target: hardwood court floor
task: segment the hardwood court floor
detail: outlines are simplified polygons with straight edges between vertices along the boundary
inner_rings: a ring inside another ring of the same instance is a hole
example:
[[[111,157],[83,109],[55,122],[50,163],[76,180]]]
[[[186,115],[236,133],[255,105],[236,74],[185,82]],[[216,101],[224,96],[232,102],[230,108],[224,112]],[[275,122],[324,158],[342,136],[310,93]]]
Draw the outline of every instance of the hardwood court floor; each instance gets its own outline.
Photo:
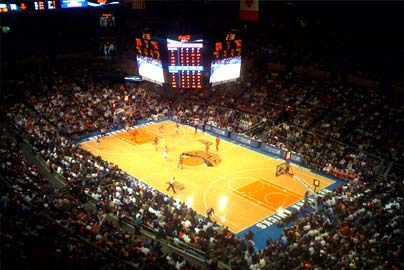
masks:
[[[177,135],[175,131],[175,121],[164,121],[139,128],[103,137],[97,146],[95,140],[82,143],[82,147],[106,160],[115,164],[125,171],[164,193],[184,202],[202,215],[206,215],[207,208],[213,207],[215,211],[214,219],[219,223],[229,227],[234,233],[238,233],[274,213],[281,208],[285,208],[304,198],[305,188],[289,175],[275,176],[275,169],[282,161],[248,149],[242,146],[222,139],[219,146],[219,152],[215,148],[215,137],[199,131],[195,135],[193,127],[180,125]],[[209,152],[217,154],[221,161],[217,166],[208,167],[199,157],[186,157],[183,171],[177,167],[180,153],[193,151],[205,153],[205,141],[212,142]],[[314,178],[320,180],[318,191],[334,183],[332,180],[292,165],[293,173],[311,186]],[[176,195],[171,190],[167,192],[168,182],[171,177],[176,177]],[[165,144],[169,149],[167,159],[163,158],[162,154]],[[152,139],[159,136],[158,150],[156,150]],[[165,130],[161,133],[158,128],[163,125]]]

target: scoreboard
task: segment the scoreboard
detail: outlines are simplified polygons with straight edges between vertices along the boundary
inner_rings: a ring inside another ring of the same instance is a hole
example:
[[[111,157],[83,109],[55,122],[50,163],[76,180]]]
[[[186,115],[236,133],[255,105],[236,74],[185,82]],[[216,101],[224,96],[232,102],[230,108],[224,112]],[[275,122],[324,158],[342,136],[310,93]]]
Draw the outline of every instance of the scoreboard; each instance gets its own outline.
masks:
[[[223,59],[232,57],[241,56],[242,48],[242,40],[237,38],[235,33],[231,33],[230,34],[226,34],[225,38],[223,41],[217,42],[214,44],[214,51],[213,53],[214,59]]]
[[[35,11],[48,10],[52,10],[60,8],[61,4],[60,1],[50,0],[48,1],[0,1],[0,13],[5,13],[17,11]]]
[[[112,5],[119,4],[119,0],[0,0],[0,13],[23,12],[36,11],[59,10],[59,9],[74,8],[97,7],[105,5]]]
[[[184,88],[195,88],[199,89],[202,88],[202,74],[204,70],[202,58],[203,44],[203,39],[189,35],[179,35],[175,40],[171,39],[167,39],[167,46],[169,59],[168,60],[168,69],[171,87],[175,89]]]
[[[146,33],[142,33],[142,37],[140,38],[135,38],[136,48],[137,55],[140,55],[148,57],[155,59],[160,59],[161,57],[158,41],[153,38],[150,34]]]
[[[162,85],[166,81],[162,64],[160,46],[159,42],[164,40],[152,36],[148,33],[142,33],[140,37],[135,37],[136,53],[136,60],[138,68],[139,75],[145,80],[153,82]]]

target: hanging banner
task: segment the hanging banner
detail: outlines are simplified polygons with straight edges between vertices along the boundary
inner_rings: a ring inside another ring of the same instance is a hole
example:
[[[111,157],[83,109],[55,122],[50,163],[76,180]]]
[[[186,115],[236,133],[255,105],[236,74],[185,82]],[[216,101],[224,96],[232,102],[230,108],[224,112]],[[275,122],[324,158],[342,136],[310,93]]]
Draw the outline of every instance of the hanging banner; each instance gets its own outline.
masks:
[[[259,0],[240,0],[240,20],[247,21],[257,21],[259,17]]]

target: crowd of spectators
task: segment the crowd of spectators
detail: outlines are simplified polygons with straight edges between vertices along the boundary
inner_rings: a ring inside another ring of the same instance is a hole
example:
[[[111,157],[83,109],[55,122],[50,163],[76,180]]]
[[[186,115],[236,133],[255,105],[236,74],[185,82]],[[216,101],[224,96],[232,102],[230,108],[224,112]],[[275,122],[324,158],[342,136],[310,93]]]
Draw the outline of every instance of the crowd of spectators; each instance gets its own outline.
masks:
[[[127,84],[114,85],[96,82],[91,78],[91,70],[77,70],[71,74],[62,70],[55,74],[36,79],[35,91],[43,95],[31,95],[30,104],[62,132],[69,135],[86,133],[110,127],[117,123],[128,120],[133,124],[140,118],[147,118],[153,115],[161,115],[177,117],[186,122],[193,122],[194,118],[198,118],[202,121],[232,131],[258,137],[263,134],[255,134],[249,130],[261,121],[269,123],[264,131],[266,136],[283,122],[292,132],[283,132],[258,139],[264,142],[281,143],[299,153],[298,145],[305,145],[305,136],[296,137],[292,125],[320,135],[328,140],[336,141],[358,148],[356,156],[363,152],[400,162],[402,155],[403,107],[389,105],[381,90],[354,86],[339,82],[309,80],[293,73],[281,74],[258,69],[251,69],[245,75],[242,82],[208,88],[196,93],[192,91],[184,91],[180,98],[168,100],[159,96]],[[120,109],[131,107],[137,112],[131,115],[132,119],[121,119]],[[285,136],[279,142],[280,134],[293,138],[293,144],[288,142]],[[329,161],[317,166],[323,168]]]
[[[394,181],[363,182],[363,177],[352,177],[347,188],[341,188],[321,202],[324,206],[318,215],[299,220],[292,228],[285,230],[284,235],[280,240],[268,240],[267,248],[258,252],[254,251],[253,243],[246,238],[239,238],[225,228],[206,219],[185,205],[149,187],[138,180],[130,177],[114,165],[102,160],[79,147],[74,139],[77,135],[101,129],[100,123],[115,123],[113,110],[135,104],[142,118],[168,116],[190,123],[196,118],[220,127],[243,133],[248,131],[263,115],[237,110],[237,98],[257,97],[257,93],[266,93],[256,88],[247,94],[220,86],[213,91],[205,93],[205,98],[192,97],[185,103],[179,100],[164,100],[159,96],[128,84],[112,85],[90,81],[86,84],[63,80],[64,76],[54,73],[57,79],[37,80],[45,90],[42,95],[28,95],[29,101],[25,105],[20,103],[8,108],[8,117],[14,127],[23,133],[51,171],[64,177],[69,185],[71,196],[76,199],[67,201],[62,197],[55,202],[45,202],[48,206],[46,210],[60,224],[66,226],[92,243],[125,260],[129,257],[143,266],[150,262],[139,258],[148,258],[154,263],[168,263],[161,259],[162,253],[151,253],[146,257],[139,250],[147,253],[140,242],[138,247],[135,239],[106,221],[106,213],[115,216],[121,221],[134,222],[140,215],[144,225],[152,229],[159,238],[170,238],[176,243],[186,243],[204,252],[206,256],[224,261],[233,269],[243,269],[259,264],[262,269],[282,267],[286,269],[300,268],[305,260],[304,267],[327,265],[331,267],[338,265],[338,269],[368,266],[387,267],[398,266],[397,254],[402,247],[396,242],[401,231],[396,229],[401,211],[396,202],[393,209],[383,210],[393,199],[400,200],[395,192],[401,184],[398,180],[400,176],[393,176]],[[281,121],[269,122],[266,142],[288,147],[293,146],[296,151],[304,154],[307,166],[323,171],[328,169],[318,165],[325,160],[337,168],[351,168],[368,176],[372,175],[372,169],[376,164],[365,152],[342,144],[340,149],[336,149],[329,136],[318,136],[307,131],[316,124],[297,126],[292,115],[300,116],[302,112],[294,109],[287,118],[280,116],[282,109],[276,114],[273,110],[264,117],[278,117]],[[318,83],[313,83],[311,87],[289,84],[293,74],[289,74],[285,79],[266,77],[268,86],[276,85],[279,95],[272,100],[265,99],[263,104],[269,104],[281,96],[284,88],[294,96],[291,104],[295,107],[305,103],[316,105],[312,101]],[[376,235],[374,229],[380,217],[388,226],[385,233]],[[89,213],[81,206],[89,200],[95,201],[97,211]],[[389,239],[397,249],[389,249],[382,245],[372,245],[382,239]],[[374,199],[383,183],[388,187],[382,198],[375,204]],[[169,260],[173,267],[185,268],[187,264],[183,259]],[[31,189],[20,188],[22,197],[32,198]],[[380,258],[363,259],[359,253],[378,254]],[[67,129],[62,116],[68,114],[73,115]],[[341,255],[345,249],[351,250],[355,246],[355,253]],[[363,228],[356,225],[363,224],[365,218],[369,227]],[[302,254],[290,261],[289,254]],[[217,103],[207,103],[211,95]],[[48,84],[54,81],[60,81],[56,87]],[[252,123],[243,128],[242,120]],[[359,212],[361,204],[365,211]],[[55,90],[49,92],[49,86]],[[282,108],[279,104],[273,108]],[[237,123],[233,127],[228,123]],[[110,108],[110,113],[104,114]],[[129,249],[134,246],[139,249]]]
[[[372,182],[353,181],[346,185],[323,197],[320,202],[321,210],[317,214],[300,219],[292,226],[285,229],[280,239],[276,241],[268,240],[266,249],[261,252],[262,256],[268,260],[271,269],[309,269],[321,266],[321,269],[402,269],[399,257],[402,251],[402,229],[400,225],[402,221],[402,198],[396,190],[403,190],[402,172],[392,171],[386,179],[382,177]]]
[[[113,205],[104,204],[101,199],[94,209],[86,207],[87,195],[95,196],[95,192],[89,193],[90,185],[85,185],[84,192],[72,192],[67,195],[57,192],[52,184],[39,173],[39,168],[28,160],[20,148],[20,142],[13,138],[2,129],[0,145],[1,156],[0,161],[2,177],[1,182],[2,189],[0,201],[1,236],[2,242],[2,258],[1,267],[18,269],[51,269],[56,267],[63,269],[85,269],[89,268],[112,269],[128,267],[135,269],[195,269],[181,256],[173,252],[164,251],[159,240],[150,240],[130,230],[123,230],[108,214],[113,213],[120,219],[124,218]],[[31,126],[25,126],[29,132],[36,132],[37,136],[43,135],[37,125],[34,119]],[[39,138],[34,136],[28,137],[24,136],[19,139],[28,139],[34,142]],[[19,115],[24,123],[24,119],[22,109]],[[73,190],[79,186],[70,182]],[[44,140],[51,142],[49,138]]]
[[[63,269],[84,269],[91,266],[99,266],[102,270],[114,265],[96,249],[79,241],[76,236],[49,217],[55,208],[57,203],[60,207],[59,211],[63,211],[66,215],[70,215],[69,211],[72,210],[66,198],[58,198],[49,182],[40,175],[38,167],[26,160],[17,141],[4,132],[7,130],[1,129],[0,149],[2,154],[0,158],[2,180],[1,185],[2,189],[0,201],[1,237],[2,258],[1,263],[2,268],[25,269],[49,269],[57,266]]]

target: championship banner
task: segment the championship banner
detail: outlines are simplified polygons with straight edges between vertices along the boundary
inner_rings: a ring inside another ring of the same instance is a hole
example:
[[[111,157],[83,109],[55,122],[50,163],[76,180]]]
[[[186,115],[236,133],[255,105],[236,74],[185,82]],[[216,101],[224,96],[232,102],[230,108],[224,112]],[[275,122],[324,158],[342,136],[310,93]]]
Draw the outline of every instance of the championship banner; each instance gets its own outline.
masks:
[[[240,0],[240,20],[249,21],[257,21],[259,17],[259,0]]]
[[[144,10],[146,9],[146,5],[145,1],[147,0],[132,0],[132,8],[138,10]]]

